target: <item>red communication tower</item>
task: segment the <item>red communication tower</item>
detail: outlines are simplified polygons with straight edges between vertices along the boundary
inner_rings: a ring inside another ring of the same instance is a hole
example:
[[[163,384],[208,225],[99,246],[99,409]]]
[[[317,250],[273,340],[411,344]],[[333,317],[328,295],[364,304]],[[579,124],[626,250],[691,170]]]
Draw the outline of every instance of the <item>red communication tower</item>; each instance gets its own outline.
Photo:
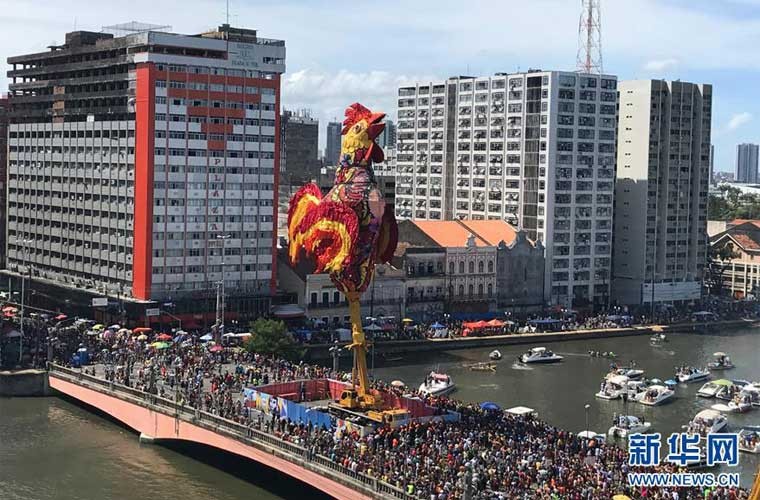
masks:
[[[601,74],[603,70],[601,28],[601,11],[600,6],[601,0],[581,0],[582,9],[579,22],[578,35],[577,71],[585,73],[592,73]]]

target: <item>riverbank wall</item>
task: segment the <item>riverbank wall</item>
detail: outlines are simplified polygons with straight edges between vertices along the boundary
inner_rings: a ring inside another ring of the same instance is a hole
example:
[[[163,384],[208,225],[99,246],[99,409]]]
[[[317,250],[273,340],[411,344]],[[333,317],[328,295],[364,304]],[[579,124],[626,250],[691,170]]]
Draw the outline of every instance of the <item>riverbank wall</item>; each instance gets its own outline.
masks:
[[[50,396],[51,394],[49,383],[48,372],[44,370],[29,370],[4,371],[0,371],[0,397],[33,397]]]
[[[575,340],[584,340],[643,335],[652,335],[655,330],[667,333],[708,333],[712,331],[760,326],[760,320],[737,320],[702,323],[685,322],[670,325],[638,326],[623,328],[604,329],[498,335],[478,337],[461,337],[449,339],[398,340],[377,342],[375,354],[390,355],[398,355],[418,352],[443,351],[474,348],[495,347],[513,345],[546,343]],[[325,361],[331,359],[330,344],[306,345],[304,357],[310,361]]]

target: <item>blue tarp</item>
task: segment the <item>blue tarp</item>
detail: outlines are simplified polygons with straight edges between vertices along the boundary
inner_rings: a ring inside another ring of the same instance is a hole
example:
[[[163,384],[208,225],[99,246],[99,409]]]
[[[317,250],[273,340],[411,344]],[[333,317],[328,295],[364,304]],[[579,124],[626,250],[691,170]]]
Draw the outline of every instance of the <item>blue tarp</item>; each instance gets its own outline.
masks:
[[[270,415],[275,408],[279,411],[280,418],[288,419],[296,423],[302,423],[307,426],[309,422],[315,427],[319,426],[329,429],[334,428],[333,418],[329,414],[309,408],[305,406],[283,398],[278,398],[254,389],[246,388],[243,392],[245,399],[253,402],[252,406],[268,415]]]
[[[501,409],[499,405],[493,402],[492,402],[487,401],[480,404],[480,408],[484,410],[486,410],[497,411]]]
[[[441,329],[446,328],[446,326],[438,322],[436,322],[430,326],[430,328],[435,329]]]

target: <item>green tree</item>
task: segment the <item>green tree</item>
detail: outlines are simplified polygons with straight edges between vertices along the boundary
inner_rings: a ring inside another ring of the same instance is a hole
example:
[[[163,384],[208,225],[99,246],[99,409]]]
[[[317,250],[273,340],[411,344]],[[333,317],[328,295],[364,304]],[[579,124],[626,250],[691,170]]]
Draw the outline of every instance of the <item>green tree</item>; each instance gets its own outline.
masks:
[[[302,352],[282,321],[273,320],[260,318],[250,324],[251,336],[246,344],[246,349],[250,352],[281,357],[293,361],[302,357]]]
[[[709,195],[708,204],[708,220],[716,220],[751,219],[756,219],[760,218],[760,196],[752,193],[744,193],[739,189],[735,187],[726,185],[719,185],[717,194],[714,193]]]
[[[739,257],[739,253],[735,251],[731,242],[718,247],[710,245],[708,251],[707,272],[705,278],[705,286],[708,288],[710,295],[722,295],[724,284],[724,274],[730,264],[731,259]]]

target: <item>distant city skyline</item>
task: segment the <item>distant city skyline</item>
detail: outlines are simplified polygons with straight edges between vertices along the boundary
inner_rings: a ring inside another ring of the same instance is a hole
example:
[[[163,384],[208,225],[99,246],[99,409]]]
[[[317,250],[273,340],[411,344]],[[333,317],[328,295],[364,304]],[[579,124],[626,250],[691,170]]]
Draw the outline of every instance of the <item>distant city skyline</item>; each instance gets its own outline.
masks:
[[[384,109],[395,120],[397,87],[462,74],[484,75],[535,68],[575,69],[580,2],[548,0],[526,2],[480,1],[479,8],[465,9],[451,1],[420,0],[412,5],[400,0],[388,0],[381,7],[344,1],[267,0],[254,3],[230,0],[229,23],[258,29],[261,37],[287,40],[288,68],[283,80],[282,101],[289,109],[311,108],[320,122],[320,149],[325,149],[326,123],[342,117],[345,106],[357,100],[374,109]],[[760,42],[760,2],[756,0],[725,0],[718,3],[707,0],[638,0],[627,2],[602,1],[604,71],[623,80],[649,78],[705,82],[714,85],[714,117],[715,171],[732,171],[737,143],[760,142],[760,129],[757,125],[760,103],[756,98],[754,82],[760,81],[760,61],[754,49]],[[160,3],[137,0],[128,3],[106,4],[73,0],[53,3],[21,4],[0,0],[6,7],[1,18],[6,28],[0,35],[3,60],[12,54],[45,51],[48,44],[62,42],[61,34],[75,29],[100,31],[101,26],[143,17],[142,21],[171,24],[174,32],[202,32],[226,20],[225,3],[169,0]],[[504,18],[518,21],[509,24],[509,38],[504,38]],[[5,71],[1,71],[0,89],[7,88]],[[437,12],[433,23],[428,13]],[[358,24],[355,19],[370,19]]]

